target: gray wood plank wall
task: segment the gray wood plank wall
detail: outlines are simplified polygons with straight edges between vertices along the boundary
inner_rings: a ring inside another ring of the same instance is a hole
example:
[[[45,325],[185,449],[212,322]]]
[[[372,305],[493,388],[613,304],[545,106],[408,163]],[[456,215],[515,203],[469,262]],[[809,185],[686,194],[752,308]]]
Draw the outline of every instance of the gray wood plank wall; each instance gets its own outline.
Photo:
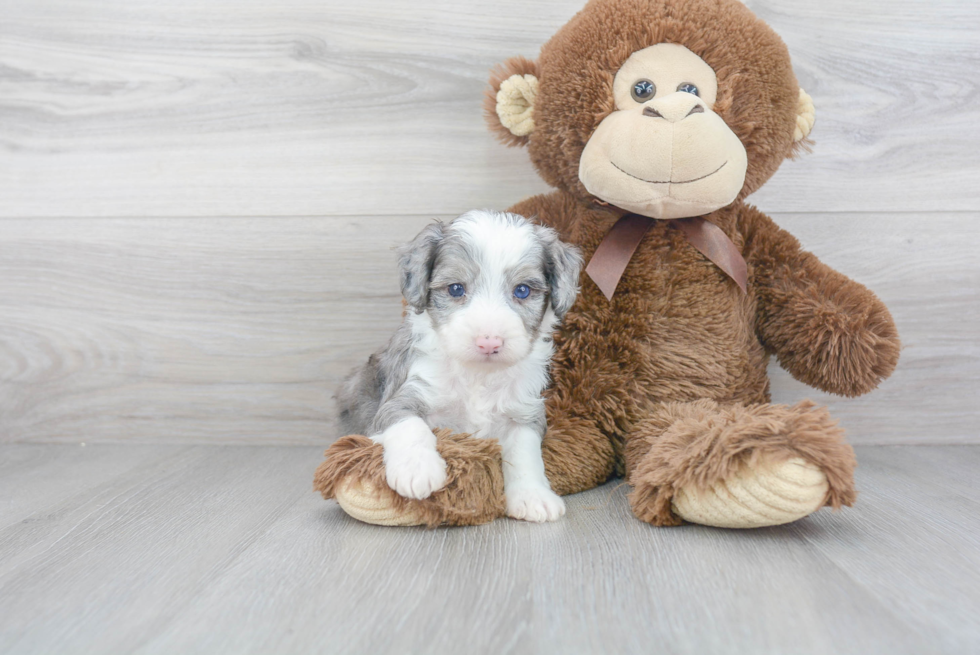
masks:
[[[386,339],[401,314],[391,246],[412,236],[424,223],[477,207],[503,207],[545,188],[521,150],[500,147],[485,129],[479,106],[489,67],[513,54],[535,56],[541,44],[581,6],[583,0],[473,4],[443,1],[219,0],[0,0],[0,441],[322,444],[334,437],[331,394],[342,374]],[[980,5],[972,0],[768,1],[747,3],[787,41],[799,79],[816,103],[815,152],[789,163],[752,199],[828,263],[872,287],[892,308],[905,342],[900,369],[877,392],[856,401],[826,398],[773,367],[775,400],[788,402],[809,396],[832,405],[856,444],[980,443],[980,245]]]

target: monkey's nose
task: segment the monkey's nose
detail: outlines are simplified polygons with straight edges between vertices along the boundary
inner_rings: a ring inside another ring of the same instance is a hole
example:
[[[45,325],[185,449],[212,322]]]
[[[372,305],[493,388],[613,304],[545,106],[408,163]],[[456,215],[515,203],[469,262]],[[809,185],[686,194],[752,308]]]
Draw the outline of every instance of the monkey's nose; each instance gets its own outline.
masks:
[[[677,92],[645,106],[642,112],[644,116],[664,119],[671,123],[676,123],[694,114],[703,113],[705,109],[697,97],[689,93]]]

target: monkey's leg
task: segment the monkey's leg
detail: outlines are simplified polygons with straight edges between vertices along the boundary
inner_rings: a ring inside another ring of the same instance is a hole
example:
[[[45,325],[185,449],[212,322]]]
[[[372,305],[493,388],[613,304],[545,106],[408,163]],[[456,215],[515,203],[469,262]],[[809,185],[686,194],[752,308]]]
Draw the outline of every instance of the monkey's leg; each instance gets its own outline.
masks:
[[[316,471],[314,486],[327,499],[333,498],[352,518],[378,525],[473,525],[485,523],[505,515],[505,499],[500,445],[494,440],[477,439],[436,429],[438,451],[447,463],[447,482],[445,487],[423,500],[406,499],[391,490],[386,483],[382,446],[363,436],[355,435],[342,437],[326,451],[326,459]],[[569,417],[559,417],[552,420],[542,446],[542,455],[552,489],[561,496],[592,488],[606,481],[614,470],[615,453],[608,439],[591,422]]]
[[[432,527],[439,525],[473,525],[485,523],[505,514],[504,491],[500,445],[494,440],[475,439],[467,435],[453,434],[447,430],[436,430],[437,449],[447,464],[447,482],[445,487],[422,500],[404,498],[392,490],[386,482],[382,446],[363,436],[353,435],[342,437],[328,448],[325,461],[316,470],[313,489],[319,491],[325,499],[335,499],[344,511],[352,517],[367,523],[390,526],[426,525]]]
[[[636,517],[655,525],[677,525],[683,520],[704,525],[744,528],[783,524],[802,518],[826,505],[836,508],[853,504],[856,494],[853,487],[854,453],[826,410],[806,401],[793,406],[760,404],[721,406],[712,401],[705,400],[688,403],[670,403],[659,406],[651,415],[636,424],[628,438],[625,455],[628,481],[633,487],[629,499]]]
[[[615,469],[616,453],[609,438],[599,430],[598,426],[592,421],[571,416],[554,416],[555,412],[551,412],[547,431],[542,444],[542,454],[548,479],[554,492],[563,496],[588,490],[605,483],[613,474]]]

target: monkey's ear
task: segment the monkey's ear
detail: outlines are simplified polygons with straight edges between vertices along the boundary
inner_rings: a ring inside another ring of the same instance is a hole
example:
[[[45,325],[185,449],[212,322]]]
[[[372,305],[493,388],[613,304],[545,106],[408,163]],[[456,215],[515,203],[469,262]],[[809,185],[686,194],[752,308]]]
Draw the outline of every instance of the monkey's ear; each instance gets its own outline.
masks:
[[[485,117],[491,129],[503,143],[509,146],[527,145],[529,136],[534,128],[533,109],[538,90],[537,64],[534,62],[519,56],[509,59],[491,71],[490,85],[485,94],[484,109]]]
[[[815,108],[811,97],[800,87],[796,120],[796,125],[793,139],[795,143],[799,143],[808,137],[815,123]]]

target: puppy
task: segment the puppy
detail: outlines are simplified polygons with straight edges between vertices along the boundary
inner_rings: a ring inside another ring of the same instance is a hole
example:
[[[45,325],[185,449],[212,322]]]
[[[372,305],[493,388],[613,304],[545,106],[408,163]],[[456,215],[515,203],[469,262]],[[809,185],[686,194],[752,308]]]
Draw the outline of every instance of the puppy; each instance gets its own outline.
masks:
[[[547,426],[542,393],[548,383],[548,367],[553,354],[552,333],[575,299],[582,260],[577,250],[559,241],[553,229],[533,224],[516,214],[472,210],[447,224],[435,221],[399,251],[402,294],[410,310],[386,347],[349,375],[338,395],[341,425],[346,433],[365,434],[383,445],[387,483],[401,496],[423,500],[446,484],[446,464],[437,451],[432,428],[442,427],[484,438],[496,438],[502,447],[507,513],[512,517],[536,522],[557,520],[565,511],[563,500],[552,492],[545,474],[540,445]]]

